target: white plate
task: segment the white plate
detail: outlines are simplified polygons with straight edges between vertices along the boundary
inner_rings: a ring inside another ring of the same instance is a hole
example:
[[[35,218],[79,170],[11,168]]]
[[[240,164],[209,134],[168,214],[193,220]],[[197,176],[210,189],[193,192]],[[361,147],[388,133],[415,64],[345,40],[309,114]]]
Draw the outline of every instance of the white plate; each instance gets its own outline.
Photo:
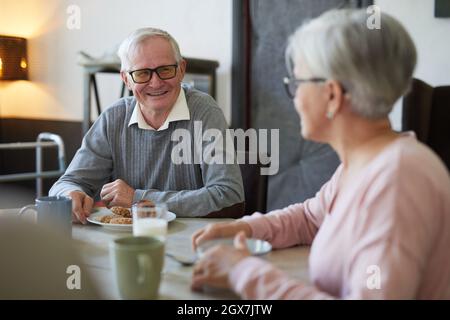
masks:
[[[251,239],[247,239],[247,246],[251,254],[256,256],[258,255],[262,255],[266,254],[272,250],[272,245],[268,242],[263,240],[250,238]],[[201,257],[203,253],[214,246],[222,244],[227,245],[233,246],[233,238],[221,238],[219,239],[215,239],[207,241],[203,243],[197,247],[197,254]]]
[[[111,230],[120,231],[132,231],[132,224],[119,224],[103,223],[98,220],[103,216],[112,214],[112,212],[107,208],[97,208],[96,210],[95,208],[95,213],[92,213],[87,219],[87,221],[91,222],[91,223],[99,225]],[[175,220],[177,216],[173,213],[169,211],[168,211],[160,218],[164,219],[169,222]]]

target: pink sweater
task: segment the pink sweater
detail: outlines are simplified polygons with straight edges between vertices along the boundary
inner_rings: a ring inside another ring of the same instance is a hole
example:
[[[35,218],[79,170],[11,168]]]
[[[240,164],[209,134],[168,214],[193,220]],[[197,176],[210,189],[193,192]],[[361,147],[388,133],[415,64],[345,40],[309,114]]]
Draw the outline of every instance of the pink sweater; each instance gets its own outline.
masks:
[[[276,248],[284,248],[301,244],[312,245],[309,260],[310,277],[313,285],[309,286],[289,277],[266,261],[255,257],[249,257],[241,261],[231,270],[230,279],[234,290],[247,299],[450,299],[450,184],[449,173],[439,158],[428,148],[409,135],[404,135],[387,147],[367,165],[363,173],[346,192],[340,193],[330,213],[329,209],[335,194],[343,167],[338,168],[333,176],[312,199],[263,215],[256,213],[244,219],[252,225],[253,237],[267,240]]]

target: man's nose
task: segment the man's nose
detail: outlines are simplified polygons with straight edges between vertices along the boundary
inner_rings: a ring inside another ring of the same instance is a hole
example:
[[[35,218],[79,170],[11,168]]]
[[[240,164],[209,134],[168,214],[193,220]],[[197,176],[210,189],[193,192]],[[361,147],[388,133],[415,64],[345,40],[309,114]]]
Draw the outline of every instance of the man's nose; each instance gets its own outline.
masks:
[[[163,80],[161,80],[157,73],[154,70],[151,75],[151,77],[148,83],[149,85],[154,86],[159,86]]]

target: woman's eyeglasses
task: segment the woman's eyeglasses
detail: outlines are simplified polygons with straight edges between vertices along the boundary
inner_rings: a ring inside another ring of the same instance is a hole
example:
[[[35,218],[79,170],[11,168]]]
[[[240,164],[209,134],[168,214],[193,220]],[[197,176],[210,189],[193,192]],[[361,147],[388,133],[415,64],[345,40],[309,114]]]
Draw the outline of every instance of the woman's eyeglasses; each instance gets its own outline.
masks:
[[[287,94],[292,99],[294,98],[298,87],[301,83],[313,82],[317,83],[321,82],[325,82],[327,80],[324,78],[314,78],[298,79],[291,77],[284,77],[283,80]]]

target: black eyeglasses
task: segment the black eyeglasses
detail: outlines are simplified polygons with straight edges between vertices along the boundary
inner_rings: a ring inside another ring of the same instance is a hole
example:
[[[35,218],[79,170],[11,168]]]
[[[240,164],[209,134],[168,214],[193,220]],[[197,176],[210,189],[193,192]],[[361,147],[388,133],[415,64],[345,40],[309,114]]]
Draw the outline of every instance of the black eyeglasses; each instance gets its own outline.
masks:
[[[168,65],[160,66],[154,69],[148,68],[136,70],[128,72],[130,75],[134,83],[140,84],[145,83],[150,81],[154,71],[161,80],[168,80],[174,78],[176,75],[178,65],[174,64],[172,65]]]
[[[322,82],[324,82],[328,79],[322,78],[316,78],[298,79],[291,77],[284,77],[283,80],[287,94],[292,99],[294,98],[297,90],[297,87],[302,83],[313,82],[317,83]]]

